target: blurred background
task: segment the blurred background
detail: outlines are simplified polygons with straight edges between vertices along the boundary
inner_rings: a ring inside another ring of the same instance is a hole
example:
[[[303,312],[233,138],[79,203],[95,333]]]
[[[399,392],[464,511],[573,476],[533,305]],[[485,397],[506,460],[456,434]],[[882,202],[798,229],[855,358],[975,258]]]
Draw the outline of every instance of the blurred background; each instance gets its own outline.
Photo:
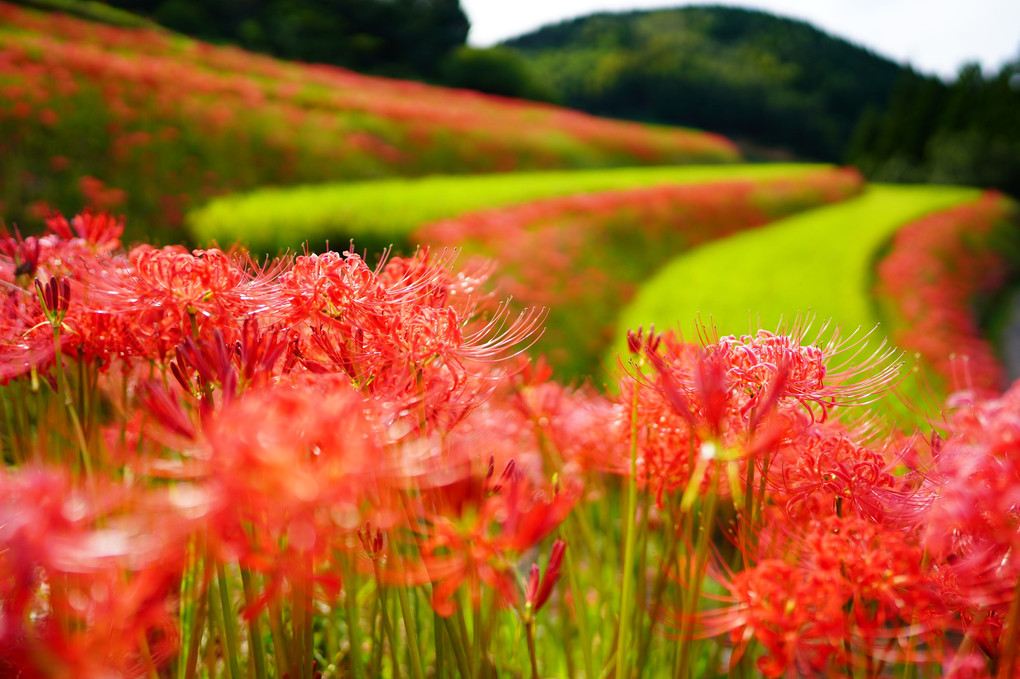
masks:
[[[1020,196],[1020,4],[1006,0],[975,2],[817,2],[778,0],[729,6],[654,8],[683,3],[582,0],[507,3],[491,0],[224,0],[113,0],[107,4],[139,14],[175,31],[213,42],[232,43],[287,59],[335,64],[368,73],[399,77],[560,104],[602,116],[698,128],[731,136],[751,159],[799,159],[851,163],[873,180],[952,183],[994,187]]]

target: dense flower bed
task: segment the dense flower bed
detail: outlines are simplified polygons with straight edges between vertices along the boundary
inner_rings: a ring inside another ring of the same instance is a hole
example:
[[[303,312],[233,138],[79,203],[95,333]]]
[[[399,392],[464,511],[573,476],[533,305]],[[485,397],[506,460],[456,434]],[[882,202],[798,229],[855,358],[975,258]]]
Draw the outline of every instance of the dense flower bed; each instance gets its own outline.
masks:
[[[894,341],[904,349],[916,351],[936,375],[954,388],[998,392],[1007,385],[1005,370],[981,326],[988,302],[1018,270],[1017,205],[999,193],[988,192],[979,200],[923,218],[901,228],[893,239],[889,250],[876,267],[876,293],[891,322]]]
[[[0,376],[4,424],[0,476],[0,675],[23,677],[94,677],[533,676],[890,676],[1017,677],[1020,640],[1020,390],[986,401],[960,399],[939,434],[903,436],[860,408],[888,390],[898,365],[881,354],[860,365],[853,345],[813,341],[806,328],[684,341],[670,334],[631,332],[629,365],[613,397],[557,385],[542,364],[514,356],[536,336],[540,314],[513,315],[480,292],[484,270],[460,271],[428,250],[370,268],[356,255],[327,252],[255,265],[239,253],[119,245],[120,223],[104,215],[84,214],[69,221],[53,216],[44,238],[4,234],[0,242]]]
[[[179,225],[184,210],[210,195],[265,185],[440,172],[467,172],[560,167],[730,161],[739,157],[732,144],[720,136],[604,120],[562,109],[401,81],[370,77],[333,67],[292,64],[226,47],[215,47],[158,32],[104,26],[58,14],[40,14],[0,2],[0,215],[25,223],[44,219],[50,207],[79,210],[83,204],[122,211],[161,234]]]
[[[628,302],[637,286],[683,250],[822,204],[844,200],[862,191],[864,179],[853,169],[821,169],[795,176],[658,187],[587,194],[537,201],[513,207],[478,212],[426,226],[413,235],[414,241],[462,248],[469,253],[480,253],[498,262],[497,284],[519,304],[545,306],[551,310],[544,338],[536,345],[556,369],[569,376],[592,374],[614,336],[616,311]]]

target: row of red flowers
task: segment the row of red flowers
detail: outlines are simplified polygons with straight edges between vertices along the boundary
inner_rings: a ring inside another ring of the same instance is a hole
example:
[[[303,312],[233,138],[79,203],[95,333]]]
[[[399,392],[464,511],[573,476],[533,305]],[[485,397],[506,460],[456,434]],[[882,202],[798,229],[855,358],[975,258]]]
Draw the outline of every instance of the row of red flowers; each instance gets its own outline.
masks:
[[[982,392],[999,392],[1008,384],[1005,371],[982,327],[989,300],[1004,288],[1018,266],[1015,234],[1016,204],[1000,194],[988,191],[979,200],[930,215],[902,227],[893,238],[889,251],[876,266],[876,295],[891,321],[893,339],[901,347],[918,353],[940,379],[958,389],[975,389]]]
[[[370,676],[483,675],[500,671],[598,676],[726,674],[884,676],[897,668],[920,675],[1017,677],[1020,630],[1020,390],[984,402],[962,402],[939,434],[902,436],[862,409],[895,379],[896,365],[884,356],[867,365],[840,363],[854,343],[810,338],[807,328],[685,343],[670,335],[631,333],[632,364],[614,396],[564,389],[538,364],[512,356],[535,336],[540,314],[516,316],[479,293],[482,271],[454,271],[450,257],[425,251],[370,267],[356,255],[327,252],[255,265],[240,254],[142,246],[122,252],[117,220],[87,213],[69,221],[53,216],[44,238],[4,234],[0,246],[4,307],[0,319],[4,466],[0,474],[0,675],[36,677],[135,676]],[[428,599],[437,617],[420,616],[417,598]]]

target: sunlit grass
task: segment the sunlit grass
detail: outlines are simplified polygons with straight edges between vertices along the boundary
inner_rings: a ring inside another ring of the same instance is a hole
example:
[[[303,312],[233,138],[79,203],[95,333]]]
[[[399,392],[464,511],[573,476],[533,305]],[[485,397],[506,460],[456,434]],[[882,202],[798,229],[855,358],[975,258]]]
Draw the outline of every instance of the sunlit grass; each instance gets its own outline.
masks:
[[[871,185],[860,198],[789,217],[759,230],[744,232],[689,252],[673,261],[639,290],[632,304],[621,313],[613,352],[626,350],[625,330],[653,324],[659,329],[678,328],[689,334],[695,317],[716,327],[721,334],[743,334],[758,327],[773,328],[798,318],[815,317],[817,326],[827,320],[841,327],[843,337],[855,331],[867,332],[879,326],[869,340],[875,347],[887,337],[871,295],[874,260],[880,249],[900,226],[931,212],[945,209],[979,197],[980,190],[956,187]]]
[[[685,184],[746,179],[760,179],[814,172],[825,166],[801,164],[776,164],[772,165],[727,165],[627,168],[600,170],[537,172],[467,176],[436,176],[418,180],[403,179],[310,186],[287,189],[267,189],[217,199],[189,214],[187,221],[192,235],[199,243],[241,241],[254,251],[273,253],[285,249],[298,249],[307,240],[314,250],[328,241],[338,248],[353,238],[359,246],[371,249],[388,245],[406,246],[410,232],[425,224],[480,209],[502,207],[555,196],[673,184]]]

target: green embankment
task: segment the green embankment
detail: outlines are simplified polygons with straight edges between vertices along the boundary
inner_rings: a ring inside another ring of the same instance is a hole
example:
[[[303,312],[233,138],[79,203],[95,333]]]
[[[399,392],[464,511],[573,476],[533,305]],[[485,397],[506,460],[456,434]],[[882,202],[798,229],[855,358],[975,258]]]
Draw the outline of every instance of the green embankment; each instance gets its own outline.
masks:
[[[407,246],[410,232],[425,224],[485,208],[495,208],[564,195],[665,185],[793,176],[826,167],[806,164],[777,164],[769,165],[724,165],[630,168],[466,176],[445,176],[310,186],[287,189],[269,189],[219,198],[188,214],[187,223],[193,238],[199,243],[243,241],[253,252],[274,253],[287,249],[299,250],[306,241],[315,250],[328,241],[335,247],[343,247],[352,237],[359,248],[375,251],[392,243],[399,247]]]
[[[814,317],[816,329],[829,320],[840,327],[843,338],[856,331],[867,332],[880,324],[870,292],[874,260],[883,245],[899,227],[922,216],[979,197],[980,190],[955,187],[871,185],[861,197],[787,218],[760,229],[741,233],[681,255],[641,287],[632,303],[621,313],[611,364],[615,364],[615,355],[626,351],[626,329],[654,324],[657,329],[677,329],[690,336],[696,320],[715,326],[720,334],[742,334],[759,327],[772,330],[797,318]],[[869,339],[869,350],[886,338],[880,326]],[[905,384],[904,391],[912,399],[923,395],[918,389]]]

